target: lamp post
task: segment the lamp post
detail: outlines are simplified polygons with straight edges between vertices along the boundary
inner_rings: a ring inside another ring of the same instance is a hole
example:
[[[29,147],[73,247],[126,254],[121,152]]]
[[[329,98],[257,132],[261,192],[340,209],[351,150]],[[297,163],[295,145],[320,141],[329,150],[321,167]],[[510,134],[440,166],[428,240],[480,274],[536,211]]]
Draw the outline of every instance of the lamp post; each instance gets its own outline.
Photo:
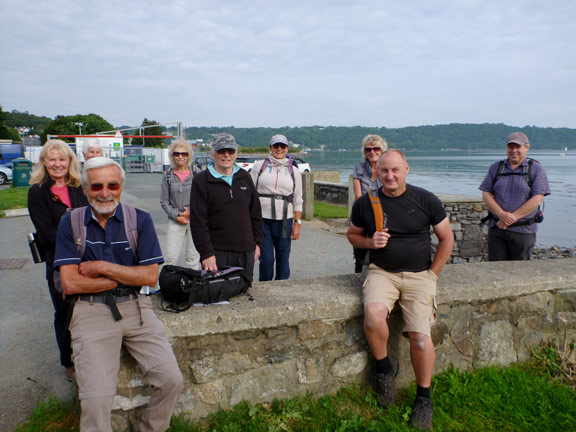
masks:
[[[74,124],[79,127],[79,135],[82,135],[82,128],[84,125],[84,123],[82,122],[75,122]]]

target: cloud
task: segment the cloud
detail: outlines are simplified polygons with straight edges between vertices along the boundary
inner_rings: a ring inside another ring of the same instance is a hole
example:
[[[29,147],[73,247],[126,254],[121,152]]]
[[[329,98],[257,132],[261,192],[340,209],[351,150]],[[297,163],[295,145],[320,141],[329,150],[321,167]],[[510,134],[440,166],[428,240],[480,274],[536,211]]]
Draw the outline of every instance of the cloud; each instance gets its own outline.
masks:
[[[526,124],[576,127],[574,36],[576,4],[564,1],[503,3],[494,0],[454,2],[443,0],[437,2],[345,1],[308,0],[287,3],[275,1],[127,1],[123,2],[58,0],[50,2],[4,0],[0,5],[4,25],[0,40],[3,64],[0,70],[0,100],[6,110],[17,109],[45,115],[97,112],[114,124],[139,124],[145,116],[160,121],[183,121],[187,124],[253,126],[305,125],[312,124],[400,126],[456,122]]]

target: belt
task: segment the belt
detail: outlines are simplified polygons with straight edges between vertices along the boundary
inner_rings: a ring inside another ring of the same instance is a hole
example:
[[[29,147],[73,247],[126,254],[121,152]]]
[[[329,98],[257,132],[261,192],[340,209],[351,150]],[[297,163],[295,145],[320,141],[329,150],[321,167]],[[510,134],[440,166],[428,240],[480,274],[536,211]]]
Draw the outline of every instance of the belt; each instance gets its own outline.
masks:
[[[95,294],[97,295],[79,295],[76,301],[82,301],[87,302],[94,303],[107,304],[107,295],[101,295]],[[117,303],[121,303],[129,301],[137,298],[137,294],[131,294],[123,296],[112,296],[113,300]]]

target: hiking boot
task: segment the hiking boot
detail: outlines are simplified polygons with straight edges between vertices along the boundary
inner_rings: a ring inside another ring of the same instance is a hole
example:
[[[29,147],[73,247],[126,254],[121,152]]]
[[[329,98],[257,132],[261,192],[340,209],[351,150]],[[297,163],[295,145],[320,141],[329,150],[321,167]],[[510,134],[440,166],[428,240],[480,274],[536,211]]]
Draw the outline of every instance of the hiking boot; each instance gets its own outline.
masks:
[[[411,425],[416,428],[420,430],[428,430],[432,428],[433,409],[433,405],[430,399],[423,397],[417,397],[413,409],[411,419]]]
[[[378,396],[378,403],[381,407],[385,408],[394,402],[395,394],[394,382],[399,370],[399,364],[398,360],[390,359],[392,367],[388,373],[384,374],[371,373],[371,382]]]

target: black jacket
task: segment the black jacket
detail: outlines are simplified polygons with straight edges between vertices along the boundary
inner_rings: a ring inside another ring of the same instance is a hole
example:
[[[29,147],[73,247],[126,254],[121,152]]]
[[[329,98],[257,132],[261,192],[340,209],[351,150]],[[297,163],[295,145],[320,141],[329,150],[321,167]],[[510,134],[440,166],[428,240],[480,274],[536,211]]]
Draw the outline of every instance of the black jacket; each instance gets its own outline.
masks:
[[[242,252],[249,252],[255,249],[256,245],[260,246],[262,235],[262,218],[259,198],[251,178],[247,171],[241,169],[234,174],[231,188],[224,180],[214,177],[206,169],[195,176],[192,184],[190,204],[190,226],[195,246],[203,260],[215,254],[215,250]]]
[[[30,187],[28,194],[28,208],[30,217],[36,229],[40,244],[44,251],[47,264],[53,263],[56,241],[56,236],[58,225],[62,216],[67,212],[68,207],[63,203],[50,190],[54,183],[50,178],[46,182],[41,185],[35,184]],[[89,204],[87,199],[83,192],[81,187],[75,187],[67,186],[72,208],[86,206]]]

